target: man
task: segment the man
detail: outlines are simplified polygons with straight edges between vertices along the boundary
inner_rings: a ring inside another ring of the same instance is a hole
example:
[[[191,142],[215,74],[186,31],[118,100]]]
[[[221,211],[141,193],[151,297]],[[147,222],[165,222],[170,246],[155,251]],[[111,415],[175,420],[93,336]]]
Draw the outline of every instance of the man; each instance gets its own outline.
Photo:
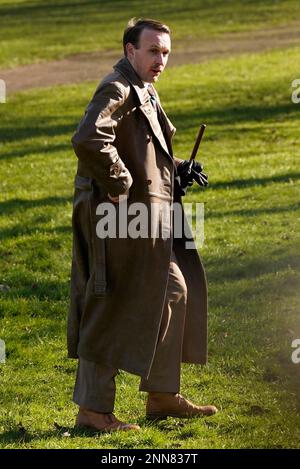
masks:
[[[180,362],[206,364],[207,298],[205,274],[196,249],[186,249],[184,235],[178,238],[173,237],[172,205],[175,200],[181,205],[181,196],[193,179],[185,163],[173,157],[171,139],[175,130],[162,108],[152,83],[156,82],[166,66],[171,47],[169,27],[154,20],[130,20],[124,34],[123,43],[125,56],[114,66],[114,72],[104,78],[98,87],[72,140],[78,160],[78,169],[75,181],[73,224],[74,237],[71,288],[71,303],[68,322],[68,357],[79,358],[74,400],[80,406],[75,425],[93,428],[100,431],[121,430],[139,430],[139,425],[122,423],[114,415],[115,377],[119,369],[141,376],[140,390],[148,392],[146,414],[149,419],[164,418],[168,416],[183,417],[214,414],[217,410],[214,406],[196,406],[180,395]],[[120,233],[124,228],[124,206],[127,211],[127,225],[131,223],[137,204],[142,204],[152,216],[153,207],[167,207],[169,218],[158,217],[158,230],[148,236],[128,236]],[[115,227],[109,237],[101,235],[99,227],[110,207],[114,209],[107,219]],[[198,177],[201,173],[202,167],[198,164],[191,169]],[[167,230],[171,236],[156,235]]]

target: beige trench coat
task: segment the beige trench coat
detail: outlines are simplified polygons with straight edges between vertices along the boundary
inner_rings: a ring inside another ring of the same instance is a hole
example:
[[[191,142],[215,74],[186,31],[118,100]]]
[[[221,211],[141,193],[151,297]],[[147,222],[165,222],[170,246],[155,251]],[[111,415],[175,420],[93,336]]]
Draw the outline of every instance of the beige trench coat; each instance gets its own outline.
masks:
[[[176,162],[172,153],[171,138],[176,131],[160,106],[161,126],[149,98],[149,94],[125,56],[114,66],[114,71],[100,83],[72,140],[73,146],[78,159],[78,169],[75,181],[73,220],[73,255],[71,279],[71,298],[68,322],[68,355],[72,358],[82,357],[88,360],[109,365],[145,377],[149,375],[156,348],[168,280],[168,271],[172,248],[174,249],[188,288],[188,299],[182,355],[182,362],[205,364],[207,359],[207,290],[204,270],[196,249],[185,249],[185,236],[180,239],[167,238],[110,238],[100,239],[96,234],[96,226],[101,216],[96,215],[96,208],[109,201],[107,194],[117,196],[129,189],[128,207],[137,202],[142,202],[148,207],[154,202],[163,202],[171,205],[173,201],[181,202],[174,183],[176,172]],[[115,204],[117,218],[121,205]],[[170,217],[170,231],[172,231],[172,217]]]

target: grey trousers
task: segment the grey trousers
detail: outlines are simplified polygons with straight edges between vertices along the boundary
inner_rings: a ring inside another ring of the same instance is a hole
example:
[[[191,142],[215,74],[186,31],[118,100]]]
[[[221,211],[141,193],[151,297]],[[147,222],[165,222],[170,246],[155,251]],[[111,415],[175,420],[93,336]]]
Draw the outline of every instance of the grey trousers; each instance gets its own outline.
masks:
[[[165,301],[159,335],[153,362],[148,379],[141,378],[139,391],[165,392],[179,392],[180,386],[180,374],[183,336],[187,299],[187,287],[182,273],[180,269],[174,251],[172,253],[169,269],[169,276]],[[77,373],[73,397],[73,401],[80,406],[98,412],[109,413],[113,412],[116,392],[115,377],[118,373],[118,369],[108,366],[88,361],[79,357]]]

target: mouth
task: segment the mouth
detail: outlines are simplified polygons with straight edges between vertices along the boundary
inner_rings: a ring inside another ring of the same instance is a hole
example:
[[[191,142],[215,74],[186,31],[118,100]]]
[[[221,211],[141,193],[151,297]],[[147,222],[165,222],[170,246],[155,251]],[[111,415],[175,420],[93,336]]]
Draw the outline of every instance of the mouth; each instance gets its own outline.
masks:
[[[162,71],[163,70],[155,69],[151,69],[151,71],[153,74],[154,75],[159,75]]]

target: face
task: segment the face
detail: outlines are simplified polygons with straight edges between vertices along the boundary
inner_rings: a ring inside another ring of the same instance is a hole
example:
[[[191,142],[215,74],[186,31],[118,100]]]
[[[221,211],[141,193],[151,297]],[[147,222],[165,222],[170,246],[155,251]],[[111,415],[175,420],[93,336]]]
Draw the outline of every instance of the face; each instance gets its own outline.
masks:
[[[151,83],[156,82],[166,66],[171,48],[171,42],[169,34],[146,28],[141,33],[138,48],[135,48],[133,44],[129,43],[126,45],[127,57],[134,69],[141,79],[143,81]]]

